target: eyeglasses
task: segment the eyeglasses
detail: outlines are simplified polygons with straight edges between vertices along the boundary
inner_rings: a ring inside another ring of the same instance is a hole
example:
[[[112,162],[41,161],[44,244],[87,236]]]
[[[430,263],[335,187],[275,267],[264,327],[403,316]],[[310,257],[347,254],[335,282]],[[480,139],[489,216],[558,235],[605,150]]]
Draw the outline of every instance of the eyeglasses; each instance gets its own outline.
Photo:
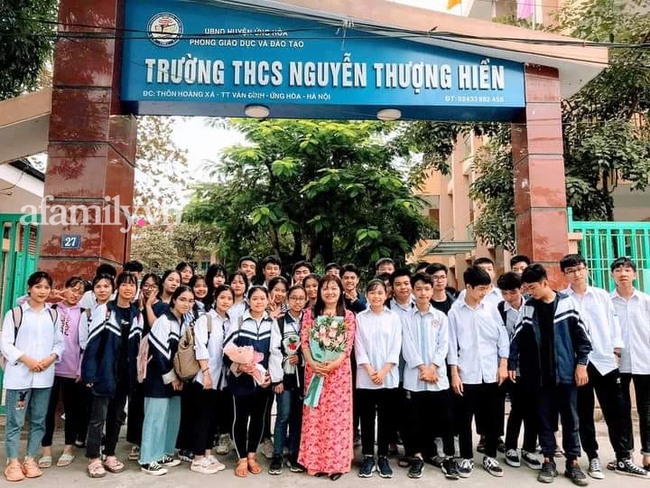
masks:
[[[581,266],[579,267],[573,268],[569,268],[564,271],[564,274],[566,275],[575,274],[573,275],[578,274],[585,270],[586,268],[585,266]]]
[[[442,281],[448,278],[447,277],[446,275],[435,275],[431,278],[435,281]]]

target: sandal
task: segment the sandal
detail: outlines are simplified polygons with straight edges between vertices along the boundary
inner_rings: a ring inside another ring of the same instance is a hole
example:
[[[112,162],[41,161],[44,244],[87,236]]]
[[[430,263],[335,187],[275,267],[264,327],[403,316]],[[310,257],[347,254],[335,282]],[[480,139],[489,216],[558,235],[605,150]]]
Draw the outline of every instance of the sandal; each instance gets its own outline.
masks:
[[[102,464],[107,471],[115,474],[124,471],[125,465],[120,461],[116,458],[107,458],[107,460]]]
[[[239,459],[235,468],[235,475],[239,477],[247,477],[248,475],[248,463],[247,459]]]
[[[254,456],[249,456],[247,459],[248,467],[248,469],[252,474],[256,475],[261,473],[262,469],[260,465]]]
[[[342,474],[343,473],[333,473],[329,475],[329,477],[332,481],[336,481],[341,478]]]
[[[101,478],[106,475],[106,471],[102,465],[101,461],[98,460],[91,463],[87,466],[87,470],[89,477],[94,478]]]
[[[68,466],[74,461],[75,457],[73,454],[66,453],[64,452],[59,458],[56,464],[58,468],[59,467],[64,467]]]
[[[52,456],[47,455],[41,457],[38,462],[38,467],[41,468],[46,469],[51,467],[53,462]]]

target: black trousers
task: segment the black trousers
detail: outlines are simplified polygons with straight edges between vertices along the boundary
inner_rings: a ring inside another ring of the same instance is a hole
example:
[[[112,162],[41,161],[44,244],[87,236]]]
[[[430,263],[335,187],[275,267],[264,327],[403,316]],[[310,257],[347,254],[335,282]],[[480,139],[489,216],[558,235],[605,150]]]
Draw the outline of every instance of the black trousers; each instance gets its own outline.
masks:
[[[535,389],[535,400],[537,407],[540,445],[543,455],[548,458],[553,459],[557,446],[554,433],[559,415],[562,423],[562,445],[568,462],[579,458],[581,453],[580,446],[577,403],[577,388],[575,384],[561,384],[552,386],[544,386]]]
[[[126,436],[127,442],[140,446],[142,439],[142,431],[144,419],[144,388],[142,384],[138,384],[135,388],[131,389],[128,401],[127,409],[128,413],[127,418],[127,431]]]
[[[459,435],[460,453],[462,459],[473,459],[472,424],[472,420],[476,417],[477,426],[482,424],[485,438],[485,454],[490,457],[496,457],[499,426],[498,428],[500,412],[499,403],[499,384],[495,383],[463,384],[463,394],[461,398],[459,416],[459,425],[460,431]]]
[[[218,406],[219,415],[217,416],[216,423],[217,434],[227,434],[231,435],[234,415],[233,404],[233,397],[228,387],[222,390],[216,390],[216,402]]]
[[[618,368],[602,376],[595,367],[590,363],[587,368],[589,382],[578,389],[578,410],[580,439],[582,444],[582,448],[590,459],[597,457],[599,448],[596,438],[594,419],[594,410],[595,406],[594,391],[598,399],[608,430],[610,442],[616,454],[617,459],[628,459],[632,450],[632,431],[629,427],[631,423],[629,409],[625,409]]]
[[[428,391],[416,392],[406,391],[406,395],[408,423],[409,428],[405,448],[410,455],[420,453],[426,458],[432,457],[436,454],[435,437],[442,437],[444,450],[446,456],[453,456],[455,452],[452,413],[452,394],[450,390]]]
[[[217,419],[220,413],[217,403],[217,391],[212,389],[205,390],[201,384],[196,382],[191,382],[184,386],[188,391],[188,401],[192,406],[192,413],[189,420],[190,426],[190,439],[192,450],[195,455],[204,455],[205,451],[212,448],[217,425]]]
[[[374,455],[375,433],[375,421],[377,421],[377,455],[382,456],[388,456],[388,446],[391,434],[393,432],[395,423],[395,414],[393,410],[394,399],[398,394],[397,389],[363,389],[359,388],[357,392],[358,409],[360,417],[362,448],[363,455]]]
[[[264,429],[264,425],[265,413],[268,407],[268,394],[267,390],[258,389],[254,393],[246,395],[233,395],[234,413],[234,418],[232,430],[232,437],[234,440],[238,458],[243,459],[250,453],[255,453],[261,440]]]
[[[524,428],[523,450],[529,452],[535,452],[536,448],[538,433],[536,407],[533,401],[534,395],[533,390],[518,382],[514,383],[507,381],[502,385],[508,393],[510,397],[511,409],[508,417],[505,442],[507,450],[512,449],[517,449],[519,435],[523,422]]]
[[[55,427],[55,418],[60,396],[62,397],[65,418],[64,427],[65,445],[73,445],[75,441],[85,439],[87,428],[87,388],[73,378],[55,376],[51,392],[46,419],[45,433],[41,444],[44,448],[52,445],[52,439]]]
[[[273,403],[275,400],[275,395],[272,389],[268,387],[268,389],[264,391],[268,394],[267,403],[268,406],[265,412],[264,424],[264,428],[262,436],[262,439],[273,439],[271,431],[271,414]]]
[[[635,391],[637,412],[639,417],[639,424],[641,447],[641,453],[646,456],[650,455],[650,375],[642,375],[621,373],[621,385],[625,411],[628,412],[627,416],[628,422],[627,429],[632,433],[632,422],[629,413],[631,410],[631,404],[630,385],[633,380]],[[632,436],[630,446],[633,450],[634,444]]]
[[[191,451],[193,444],[191,436],[192,430],[192,420],[195,413],[196,406],[194,403],[194,398],[191,392],[191,388],[187,388],[190,383],[185,383],[184,387],[181,393],[181,417],[179,430],[176,443],[176,448],[183,451]]]
[[[117,383],[115,392],[113,397],[100,397],[90,394],[90,415],[86,443],[87,445],[86,456],[90,459],[100,458],[100,448],[105,427],[104,446],[103,454],[107,456],[114,456],[120,430],[125,420],[125,407],[130,388],[130,386],[128,378],[120,378]]]

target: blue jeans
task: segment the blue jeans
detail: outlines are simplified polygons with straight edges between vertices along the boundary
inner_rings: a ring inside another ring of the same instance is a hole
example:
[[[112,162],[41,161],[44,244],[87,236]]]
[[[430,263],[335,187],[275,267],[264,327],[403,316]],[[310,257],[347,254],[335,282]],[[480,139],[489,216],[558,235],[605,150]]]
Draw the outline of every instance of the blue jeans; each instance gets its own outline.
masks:
[[[179,396],[175,396],[170,398],[157,398],[145,397],[144,419],[139,464],[148,464],[159,461],[166,455],[174,456],[176,440],[179,431],[180,423],[181,402]]]
[[[5,438],[7,459],[17,459],[21,432],[27,415],[29,419],[27,449],[26,456],[34,458],[38,453],[42,439],[45,433],[45,426],[51,388],[30,388],[19,390],[6,389],[6,431]]]
[[[286,389],[283,393],[276,395],[277,407],[277,413],[274,430],[274,456],[282,457],[285,444],[287,432],[287,428],[289,428],[289,459],[297,459],[300,442],[300,437],[302,418],[302,399],[299,390],[287,391]]]

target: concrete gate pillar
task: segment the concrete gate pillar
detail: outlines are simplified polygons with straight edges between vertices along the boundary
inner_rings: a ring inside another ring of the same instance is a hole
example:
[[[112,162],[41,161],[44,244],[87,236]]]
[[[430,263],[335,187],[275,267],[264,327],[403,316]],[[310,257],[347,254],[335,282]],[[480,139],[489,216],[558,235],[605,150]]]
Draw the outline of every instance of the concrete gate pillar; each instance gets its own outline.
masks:
[[[559,269],[558,261],[568,252],[568,237],[562,131],[560,83],[557,69],[538,66],[525,66],[525,91],[526,107],[520,119],[512,124],[512,153],[514,169],[517,253],[528,255],[534,261],[544,265],[548,271],[550,281],[555,288],[563,287],[564,281]]]
[[[123,24],[123,0],[61,0],[59,8],[59,31],[70,36],[58,40],[55,48],[52,103],[49,135],[48,162],[44,191],[47,201],[43,218],[46,224],[42,230],[40,268],[52,273],[57,286],[61,286],[65,278],[75,274],[90,277],[99,263],[106,262],[119,268],[128,258],[130,233],[122,232],[126,219],[115,205],[132,207],[134,188],[134,169],[136,145],[136,120],[132,115],[125,115],[120,106],[121,28]],[[62,248],[62,235],[81,236],[80,248],[68,250]]]

